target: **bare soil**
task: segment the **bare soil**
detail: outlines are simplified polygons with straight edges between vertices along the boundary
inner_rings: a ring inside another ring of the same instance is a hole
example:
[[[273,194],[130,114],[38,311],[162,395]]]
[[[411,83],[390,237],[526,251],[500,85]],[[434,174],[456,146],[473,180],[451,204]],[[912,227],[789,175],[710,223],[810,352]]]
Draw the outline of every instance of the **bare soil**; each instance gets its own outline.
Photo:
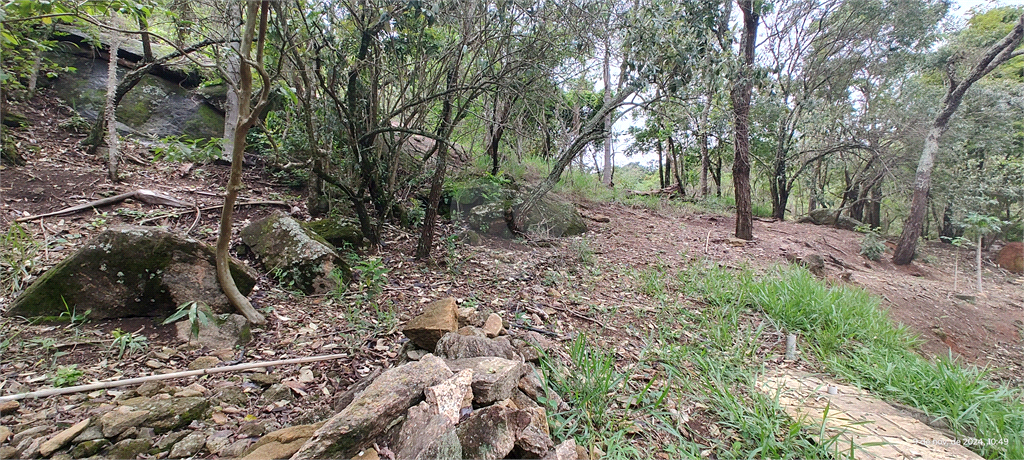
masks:
[[[986,262],[983,268],[985,295],[979,295],[971,281],[973,253],[934,242],[920,248],[920,260],[908,266],[894,266],[886,259],[874,263],[859,255],[861,234],[833,228],[787,222],[755,221],[753,242],[732,240],[733,220],[730,216],[667,205],[655,210],[577,200],[587,214],[609,216],[609,223],[592,222],[584,239],[594,253],[593,271],[579,264],[574,240],[559,240],[544,245],[485,238],[481,246],[459,245],[440,237],[431,263],[413,261],[416,233],[388,226],[384,244],[362,256],[379,257],[388,271],[382,292],[370,302],[357,291],[342,297],[295,296],[264,275],[251,298],[256,307],[270,310],[268,325],[255,331],[255,342],[224,361],[256,361],[344,352],[347,358],[308,365],[316,379],[299,382],[297,366],[275,369],[300,398],[290,406],[262,405],[255,397],[247,408],[226,414],[225,424],[239,423],[246,414],[257,414],[282,426],[318,420],[330,414],[336,399],[356,380],[394,363],[405,340],[399,328],[428,302],[449,295],[486,313],[494,310],[513,324],[530,317],[565,341],[579,331],[591,331],[622,360],[635,360],[643,347],[643,329],[657,320],[656,303],[635,292],[628,270],[662,265],[672,272],[703,257],[727,266],[763,269],[788,262],[786,255],[820,254],[826,263],[825,278],[833,283],[853,283],[879,296],[894,321],[905,324],[924,339],[919,352],[928,357],[952,354],[971,364],[991,367],[995,378],[1017,387],[1024,387],[1024,289],[1019,278]],[[17,108],[32,119],[32,127],[12,132],[21,143],[39,148],[27,154],[29,165],[0,169],[0,230],[6,231],[15,218],[49,212],[114,194],[146,187],[203,207],[220,204],[228,166],[150,162],[144,148],[131,148],[146,164],[125,164],[119,184],[107,180],[103,159],[85,155],[77,145],[82,136],[57,127],[71,113],[48,99],[40,99]],[[57,366],[76,364],[85,372],[81,382],[183,370],[193,359],[211,353],[178,341],[169,327],[146,322],[31,324],[23,319],[1,317],[0,328],[11,345],[0,354],[0,393],[30,391],[47,385]],[[108,225],[131,223],[175,210],[129,201],[93,211],[32,221],[23,225],[41,246],[32,268],[36,274],[50,268]],[[247,167],[242,201],[286,200],[297,218],[307,217],[301,192],[275,182],[263,169]],[[147,225],[165,225],[213,244],[220,214],[204,212],[198,220],[193,214],[156,220]],[[24,401],[18,419],[43,416],[74,420],[75,405],[63,397]],[[148,351],[117,360],[110,349],[112,329],[138,332],[148,338]],[[248,206],[236,210],[235,231],[276,209],[268,206]],[[235,376],[219,375],[199,379],[208,388],[237,384]],[[715,437],[697,413],[691,428],[697,437]],[[443,236],[458,234],[461,229],[447,222],[438,227]],[[617,315],[623,308],[647,313],[638,325],[635,315]],[[3,293],[0,311],[12,301],[10,293]],[[954,263],[960,274],[954,290]]]

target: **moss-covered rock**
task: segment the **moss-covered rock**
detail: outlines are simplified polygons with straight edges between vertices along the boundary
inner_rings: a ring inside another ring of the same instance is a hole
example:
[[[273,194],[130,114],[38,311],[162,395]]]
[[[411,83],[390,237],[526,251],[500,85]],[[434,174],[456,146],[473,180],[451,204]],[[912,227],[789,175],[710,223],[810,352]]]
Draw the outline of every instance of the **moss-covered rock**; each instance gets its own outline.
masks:
[[[361,248],[366,246],[366,242],[364,236],[357,223],[350,220],[338,218],[327,218],[304,223],[300,224],[305,228],[315,233],[321,237],[327,242],[337,248]]]
[[[91,310],[90,319],[133,317],[158,317],[171,315],[183,302],[198,301],[208,304],[214,311],[223,313],[234,311],[216,280],[215,250],[205,243],[154,227],[120,226],[105,231],[45,273],[24,291],[5,314],[31,317],[58,316],[71,307],[80,312]],[[245,266],[233,260],[231,264],[231,273],[240,291],[247,295],[255,285],[255,278]]]
[[[265,268],[276,278],[284,284],[308,294],[321,294],[331,292],[338,288],[339,282],[347,284],[351,279],[351,271],[335,250],[333,246],[314,232],[305,228],[296,221],[279,211],[269,216],[251,223],[241,231],[241,240],[261,258]],[[341,276],[332,275],[333,271]]]
[[[2,152],[0,152],[0,164],[7,166],[22,166],[27,163],[25,159],[18,150],[18,147],[11,136],[7,136],[5,132],[2,137]]]

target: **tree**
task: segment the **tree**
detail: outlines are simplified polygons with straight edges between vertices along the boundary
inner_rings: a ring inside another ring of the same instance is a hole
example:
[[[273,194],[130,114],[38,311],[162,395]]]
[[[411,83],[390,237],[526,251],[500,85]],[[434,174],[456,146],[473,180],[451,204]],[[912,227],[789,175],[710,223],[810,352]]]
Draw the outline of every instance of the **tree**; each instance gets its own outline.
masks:
[[[963,80],[958,79],[956,66],[958,58],[952,58],[947,62],[946,81],[948,86],[941,109],[931,125],[924,142],[913,185],[913,197],[909,215],[905,223],[892,260],[896,265],[906,265],[912,261],[928,207],[928,194],[931,184],[931,177],[939,147],[939,139],[947,130],[951,117],[955,113],[968,89],[977,81],[1014,57],[1024,54],[1024,50],[1014,50],[1019,46],[1024,35],[1024,14],[1021,14],[1008,34],[990,47],[980,58]]]
[[[1001,225],[1004,223],[996,217],[983,215],[975,213],[971,213],[966,219],[968,230],[975,234],[977,238],[976,253],[976,265],[977,289],[979,294],[984,295],[982,280],[982,260],[983,238],[987,235],[1000,231]]]
[[[255,124],[257,118],[268,102],[272,81],[264,66],[264,48],[266,43],[269,8],[269,0],[246,0],[245,5],[244,29],[240,46],[240,65],[238,71],[237,86],[233,85],[231,89],[237,93],[239,104],[239,116],[235,127],[231,153],[231,168],[226,190],[216,247],[217,277],[222,289],[232,305],[250,321],[255,324],[265,324],[266,318],[254,309],[248,299],[240,293],[230,273],[230,262],[229,247],[232,233],[233,217],[233,210],[238,194],[242,187],[241,179],[244,152],[248,130]],[[253,87],[253,70],[257,71],[261,78],[260,91],[254,103],[252,99]],[[256,43],[256,57],[252,56],[254,39]]]
[[[741,66],[733,86],[731,95],[734,115],[734,148],[733,177],[735,195],[736,211],[735,236],[740,239],[753,240],[752,228],[753,224],[750,179],[750,104],[753,85],[754,57],[761,4],[752,0],[739,0],[738,4],[742,13],[742,18],[744,26],[740,43]]]

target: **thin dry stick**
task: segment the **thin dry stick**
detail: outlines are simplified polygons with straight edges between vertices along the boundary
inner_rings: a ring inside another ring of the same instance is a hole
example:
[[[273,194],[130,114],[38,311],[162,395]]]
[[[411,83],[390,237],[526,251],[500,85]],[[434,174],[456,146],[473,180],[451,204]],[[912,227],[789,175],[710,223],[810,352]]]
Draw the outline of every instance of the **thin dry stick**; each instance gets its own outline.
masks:
[[[4,402],[25,399],[83,392],[137,384],[152,381],[238,371],[257,368],[293,364],[300,364],[348,357],[347,353],[272,361],[251,363],[172,373],[120,380],[62,388],[49,389],[0,397],[0,402]]]
[[[208,211],[217,209],[221,209],[223,204],[201,208],[193,209],[184,211],[164,214],[154,217],[141,220],[135,223],[139,225],[164,218],[181,216],[189,213],[196,212],[198,209],[202,211]],[[291,207],[289,203],[281,201],[252,201],[248,202],[235,203],[235,206],[268,205]]]

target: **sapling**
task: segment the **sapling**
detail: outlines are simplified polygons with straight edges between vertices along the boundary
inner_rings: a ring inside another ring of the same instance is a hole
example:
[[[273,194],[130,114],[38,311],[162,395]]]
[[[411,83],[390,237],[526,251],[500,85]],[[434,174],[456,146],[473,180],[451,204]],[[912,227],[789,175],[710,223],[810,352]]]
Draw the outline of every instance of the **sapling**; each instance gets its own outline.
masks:
[[[1003,221],[995,217],[982,215],[975,213],[970,213],[965,220],[969,230],[977,236],[977,249],[976,253],[977,271],[977,288],[979,295],[984,295],[982,280],[982,249],[983,237],[988,234],[1000,232]]]

